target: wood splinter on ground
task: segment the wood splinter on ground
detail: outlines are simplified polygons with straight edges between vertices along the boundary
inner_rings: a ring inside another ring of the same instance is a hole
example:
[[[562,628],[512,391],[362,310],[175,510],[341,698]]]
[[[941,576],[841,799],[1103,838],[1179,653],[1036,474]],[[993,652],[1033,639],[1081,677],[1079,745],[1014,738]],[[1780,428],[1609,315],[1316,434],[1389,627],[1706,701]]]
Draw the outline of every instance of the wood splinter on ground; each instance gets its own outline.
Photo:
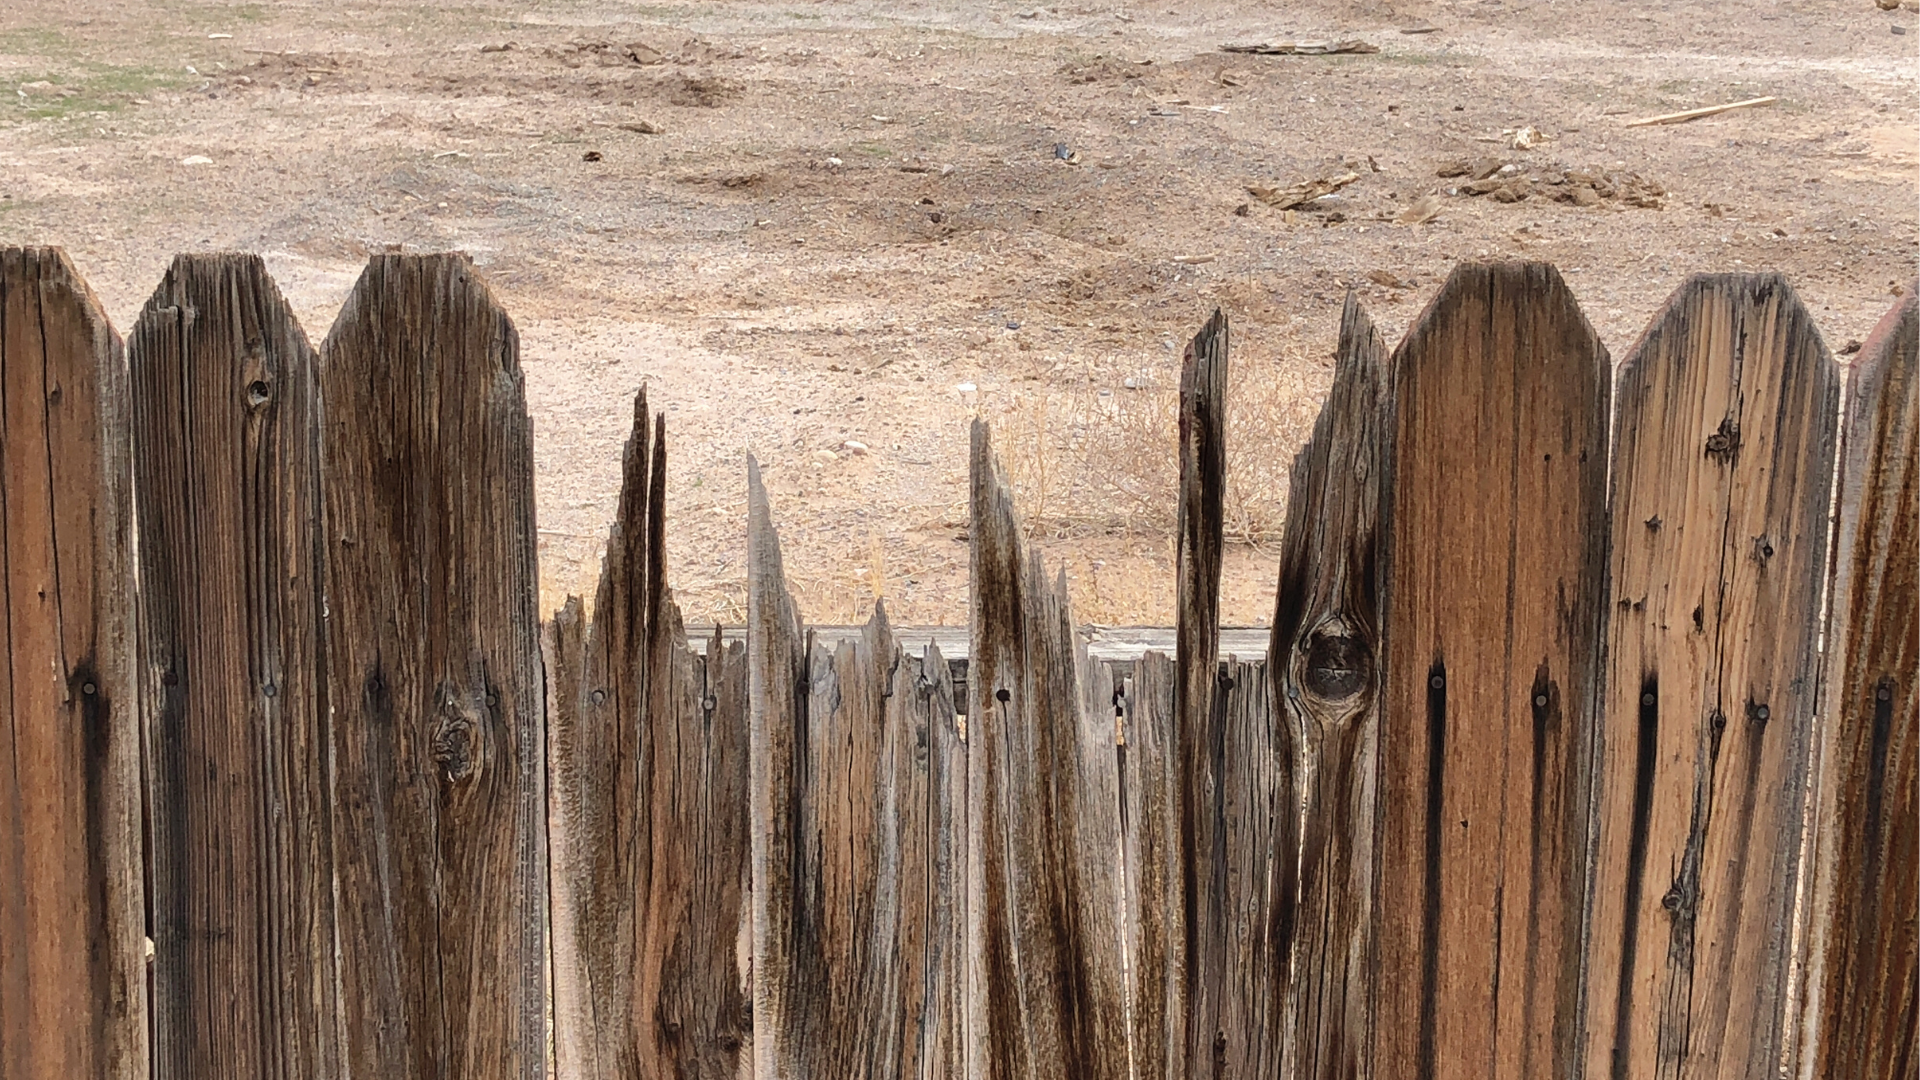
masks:
[[[1379,52],[1378,47],[1361,39],[1333,40],[1239,44],[1223,44],[1220,48],[1222,52],[1262,55],[1316,55],[1339,54],[1370,54]]]
[[[1677,124],[1738,109],[1771,105],[1778,101],[1777,97],[1767,96],[1719,105],[1654,116],[1628,122],[1626,126],[1632,127],[1654,125]]]
[[[1304,205],[1324,196],[1338,191],[1360,178],[1359,174],[1351,171],[1334,176],[1308,180],[1283,188],[1272,188],[1250,185],[1245,189],[1257,199],[1277,209],[1286,210]]]

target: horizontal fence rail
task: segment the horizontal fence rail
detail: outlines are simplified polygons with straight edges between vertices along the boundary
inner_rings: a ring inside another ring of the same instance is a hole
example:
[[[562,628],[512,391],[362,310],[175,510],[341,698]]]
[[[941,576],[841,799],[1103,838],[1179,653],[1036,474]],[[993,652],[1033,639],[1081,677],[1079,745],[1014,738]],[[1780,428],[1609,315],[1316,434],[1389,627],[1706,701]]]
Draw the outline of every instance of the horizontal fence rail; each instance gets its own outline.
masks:
[[[314,349],[256,256],[180,256],[122,344],[84,283],[57,249],[0,249],[0,641],[0,1080],[39,1078],[1010,1078],[1913,1078],[1920,946],[1920,311],[1909,291],[1844,371],[1778,275],[1695,276],[1672,296],[1617,369],[1557,272],[1543,263],[1459,266],[1397,347],[1348,299],[1327,402],[1294,467],[1271,627],[1218,627],[1230,327],[1217,312],[1187,346],[1180,386],[1175,627],[1087,628],[1022,527],[984,422],[971,428],[969,626],[932,628],[810,626],[787,588],[774,507],[748,460],[748,625],[689,638],[668,582],[665,421],[639,393],[598,594],[538,620],[531,434],[515,327],[464,256],[375,256],[322,344]]]

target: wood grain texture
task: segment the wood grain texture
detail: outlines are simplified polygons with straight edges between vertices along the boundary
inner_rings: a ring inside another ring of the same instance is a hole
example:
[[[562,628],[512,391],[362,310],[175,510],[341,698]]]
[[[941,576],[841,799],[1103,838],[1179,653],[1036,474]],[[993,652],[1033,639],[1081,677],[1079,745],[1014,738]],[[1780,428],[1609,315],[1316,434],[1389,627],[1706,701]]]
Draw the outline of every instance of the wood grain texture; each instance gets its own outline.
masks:
[[[1273,721],[1246,732],[1247,750],[1229,761],[1277,757],[1281,764],[1271,798],[1286,810],[1267,826],[1275,853],[1274,891],[1247,929],[1276,944],[1268,980],[1274,988],[1268,1009],[1247,1014],[1243,1075],[1266,1075],[1274,1069],[1307,1080],[1345,1080],[1369,1076],[1368,1050],[1376,805],[1382,642],[1382,485],[1391,468],[1389,438],[1393,423],[1384,344],[1358,302],[1349,294],[1341,323],[1333,386],[1309,442],[1294,463],[1267,672],[1273,681]]]
[[[765,895],[770,925],[787,929],[755,943],[755,978],[779,979],[770,989],[775,1008],[755,1011],[757,1045],[772,1044],[767,1076],[892,1078],[959,1075],[960,865],[964,772],[948,674],[935,652],[933,679],[923,678],[922,659],[906,657],[892,634],[881,602],[859,638],[823,647],[807,635],[804,683],[779,678],[753,689],[769,720],[786,713],[792,726],[759,725],[755,751],[755,802],[783,819],[791,847],[769,847],[765,876],[755,878],[755,896]],[[751,475],[754,592],[762,595],[770,611],[794,610],[779,578],[777,541],[756,468]],[[765,633],[773,657],[784,657],[779,618]],[[763,592],[778,583],[779,597]]]
[[[786,587],[781,555],[757,461],[749,457],[748,612],[752,945],[753,968],[754,1074],[760,1080],[800,1078],[813,1033],[804,1027],[815,1006],[806,997],[821,973],[799,967],[798,941],[811,941],[816,928],[802,922],[811,906],[799,892],[810,877],[801,782],[809,741],[807,708],[811,681],[809,650],[797,610]]]
[[[1920,1048],[1916,1048],[1916,970],[1920,965],[1920,859],[1920,686],[1920,438],[1920,309],[1911,290],[1870,336],[1850,371],[1833,583],[1820,714],[1825,728],[1817,833],[1811,944],[1808,1074],[1818,1080],[1909,1080],[1920,1074]]]
[[[1140,1077],[1181,1080],[1187,1064],[1185,1002],[1187,981],[1186,876],[1181,821],[1183,800],[1175,700],[1175,661],[1168,652],[1146,651],[1120,680],[1113,707],[1120,729],[1119,764],[1123,802],[1124,933],[1131,1054],[1135,1071]]]
[[[0,248],[0,605],[0,849],[0,1077],[146,1078],[148,1070],[141,852],[140,753],[133,632],[129,435],[122,347],[89,288],[57,248]]]
[[[515,330],[464,256],[380,256],[372,258],[322,349],[328,695],[333,712],[334,830],[345,1064],[353,1076],[536,1078],[545,1074],[547,865],[544,812],[544,697],[537,616],[531,447]]]
[[[1185,349],[1179,392],[1179,476],[1176,541],[1176,659],[1174,675],[1174,740],[1178,748],[1177,782],[1182,912],[1170,916],[1181,933],[1168,940],[1184,978],[1168,988],[1167,1015],[1179,1038],[1176,1068],[1164,1075],[1200,1078],[1218,1076],[1226,1064],[1215,1043],[1224,1040],[1231,1006],[1224,998],[1229,972],[1224,815],[1226,761],[1223,718],[1215,710],[1218,687],[1219,602],[1226,475],[1225,402],[1230,356],[1230,329],[1225,315],[1218,309]]]
[[[743,699],[729,693],[730,711],[720,709],[720,687],[708,684],[729,674],[727,649],[694,656],[664,580],[665,427],[648,412],[644,390],[636,398],[632,433],[625,447],[622,487],[589,629],[576,604],[561,610],[547,632],[549,841],[554,937],[555,1065],[561,1077],[734,1077],[745,1057],[751,1022],[736,954],[748,875],[746,716]]]
[[[986,424],[974,421],[971,451],[971,647],[967,736],[969,770],[968,1015],[969,1075],[982,1078],[1075,1077],[1106,1080],[1128,1076],[1126,1004],[1119,945],[1122,889],[1118,767],[1110,692],[1088,669],[1084,644],[1073,629],[1064,580],[1048,581],[1039,556],[1025,551],[1009,490],[992,455]]]
[[[273,1078],[333,1077],[339,1073],[332,875],[321,632],[318,405],[314,351],[257,255],[178,256],[138,320],[129,342],[141,578],[141,676],[150,765],[152,912],[154,948],[154,1076],[165,1078],[231,1074]]]
[[[1373,1031],[1376,1075],[1411,1079],[1566,1076],[1573,1064],[1585,873],[1590,725],[1597,683],[1606,541],[1607,356],[1557,273],[1544,263],[1459,266],[1395,352],[1392,496],[1378,799],[1382,810],[1377,932],[1379,974]]]
[[[1615,449],[1607,688],[1601,712],[1597,838],[1587,1004],[1586,1075],[1598,1078],[1681,1077],[1745,1080],[1774,1075],[1781,1051],[1789,923],[1795,892],[1808,741],[1814,717],[1817,642],[1837,420],[1839,378],[1802,305],[1779,276],[1715,275],[1689,279],[1654,321],[1621,370]]]

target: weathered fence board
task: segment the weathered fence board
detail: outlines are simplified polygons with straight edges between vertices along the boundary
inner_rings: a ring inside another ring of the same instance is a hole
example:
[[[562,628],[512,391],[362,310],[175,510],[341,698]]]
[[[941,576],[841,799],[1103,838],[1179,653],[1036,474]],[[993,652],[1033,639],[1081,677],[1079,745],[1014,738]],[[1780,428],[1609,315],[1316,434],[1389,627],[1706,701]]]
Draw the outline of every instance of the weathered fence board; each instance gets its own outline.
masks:
[[[1224,785],[1228,768],[1218,686],[1219,603],[1225,494],[1225,399],[1230,359],[1230,331],[1225,315],[1217,310],[1186,348],[1179,390],[1179,479],[1176,539],[1176,653],[1173,712],[1178,756],[1174,797],[1179,813],[1182,912],[1165,914],[1185,940],[1171,942],[1185,977],[1169,987],[1168,1016],[1180,1029],[1174,1076],[1214,1077],[1226,1063],[1215,1043],[1224,1033],[1235,1005],[1225,1000],[1230,972],[1227,918]]]
[[[1816,652],[1839,391],[1837,375],[1803,308],[1777,276],[1697,276],[1679,289],[1622,368],[1615,450],[1609,670],[1600,727],[1598,822],[1587,1012],[1589,1077],[1746,1078],[1772,1074],[1781,1046],[1788,941],[1816,677]]]
[[[539,1077],[545,1073],[547,859],[545,850],[542,674],[536,613],[535,533],[530,439],[515,330],[463,256],[375,256],[350,297],[322,349],[328,697],[333,710],[334,834],[345,1064],[354,1076]]]
[[[1258,891],[1265,858],[1273,859],[1274,892],[1246,931],[1271,945],[1248,960],[1252,972],[1270,964],[1271,1002],[1248,1018],[1242,1042],[1250,1049],[1234,1076],[1281,1074],[1307,1080],[1352,1080],[1367,1077],[1378,740],[1383,619],[1381,608],[1382,498],[1392,420],[1384,344],[1356,300],[1349,295],[1343,315],[1332,388],[1310,440],[1294,463],[1266,674],[1274,681],[1270,714],[1247,713],[1272,732],[1249,731],[1250,745],[1228,761],[1278,761],[1278,783],[1268,797],[1283,808],[1269,827],[1247,843],[1247,891]]]
[[[1396,394],[1379,799],[1382,809],[1375,1070],[1385,1077],[1516,1078],[1566,1075],[1573,1064],[1585,871],[1590,724],[1596,691],[1606,542],[1607,355],[1556,272],[1542,263],[1458,267],[1393,355]]]
[[[1118,768],[1108,688],[1088,676],[1083,644],[1073,629],[1064,581],[1048,582],[1039,556],[1025,552],[1010,493],[991,452],[986,425],[976,419],[971,434],[971,639],[967,741],[969,772],[968,1075],[998,1079],[1069,1076],[1113,1080],[1129,1075],[1125,990],[1119,952],[1121,891]]]
[[[339,1073],[330,832],[324,747],[327,706],[322,687],[318,419],[314,352],[258,257],[249,254],[177,257],[134,327],[128,350],[132,384],[134,476],[139,513],[141,672],[149,750],[154,998],[154,1076],[190,1078],[225,1073],[265,1078],[333,1077]]]
[[[883,602],[859,636],[818,647],[802,628],[781,574],[778,545],[756,466],[750,471],[753,618],[754,642],[765,642],[765,666],[754,668],[754,802],[770,823],[764,857],[756,864],[755,897],[766,896],[765,931],[755,942],[756,989],[765,972],[767,1009],[755,1009],[763,1076],[925,1077],[961,1075],[959,1018],[965,1005],[961,976],[965,763],[953,706],[950,673],[935,651],[920,659],[904,655],[887,622]]]
[[[746,712],[738,687],[724,684],[744,674],[744,647],[711,650],[705,658],[692,655],[665,582],[665,426],[648,412],[644,389],[636,400],[633,430],[625,448],[623,482],[589,629],[575,600],[558,614],[546,631],[555,1065],[561,1076],[596,1080],[631,1077],[733,1077],[746,1056],[751,1024],[737,952],[748,876]]]
[[[1916,1046],[1920,905],[1920,674],[1920,307],[1911,291],[1870,337],[1850,372],[1836,550],[1821,716],[1827,728],[1817,830],[1818,858],[1812,918],[1809,1074],[1819,1080],[1890,1080],[1913,1077],[1920,1068],[1920,1047]]]
[[[139,791],[140,752],[132,626],[129,441],[122,348],[90,290],[56,248],[2,248],[0,252],[0,605],[0,864],[0,1077],[142,1078],[148,1074]]]

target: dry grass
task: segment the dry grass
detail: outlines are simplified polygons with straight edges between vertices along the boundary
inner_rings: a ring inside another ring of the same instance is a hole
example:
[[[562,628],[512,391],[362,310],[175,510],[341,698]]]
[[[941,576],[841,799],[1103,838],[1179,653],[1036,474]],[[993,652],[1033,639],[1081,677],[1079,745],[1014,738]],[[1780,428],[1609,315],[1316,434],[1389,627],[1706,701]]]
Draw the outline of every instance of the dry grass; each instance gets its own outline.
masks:
[[[1012,393],[1002,400],[993,422],[995,442],[1028,534],[1054,540],[1104,534],[1151,539],[1170,539],[1177,524],[1178,438],[1178,367],[1133,378],[1131,387],[1083,387]],[[1284,526],[1288,485],[1293,459],[1310,432],[1325,393],[1326,372],[1308,361],[1295,341],[1283,340],[1277,348],[1237,350],[1230,369],[1227,408],[1227,487],[1225,495],[1225,536],[1229,543],[1268,548],[1278,543]]]

